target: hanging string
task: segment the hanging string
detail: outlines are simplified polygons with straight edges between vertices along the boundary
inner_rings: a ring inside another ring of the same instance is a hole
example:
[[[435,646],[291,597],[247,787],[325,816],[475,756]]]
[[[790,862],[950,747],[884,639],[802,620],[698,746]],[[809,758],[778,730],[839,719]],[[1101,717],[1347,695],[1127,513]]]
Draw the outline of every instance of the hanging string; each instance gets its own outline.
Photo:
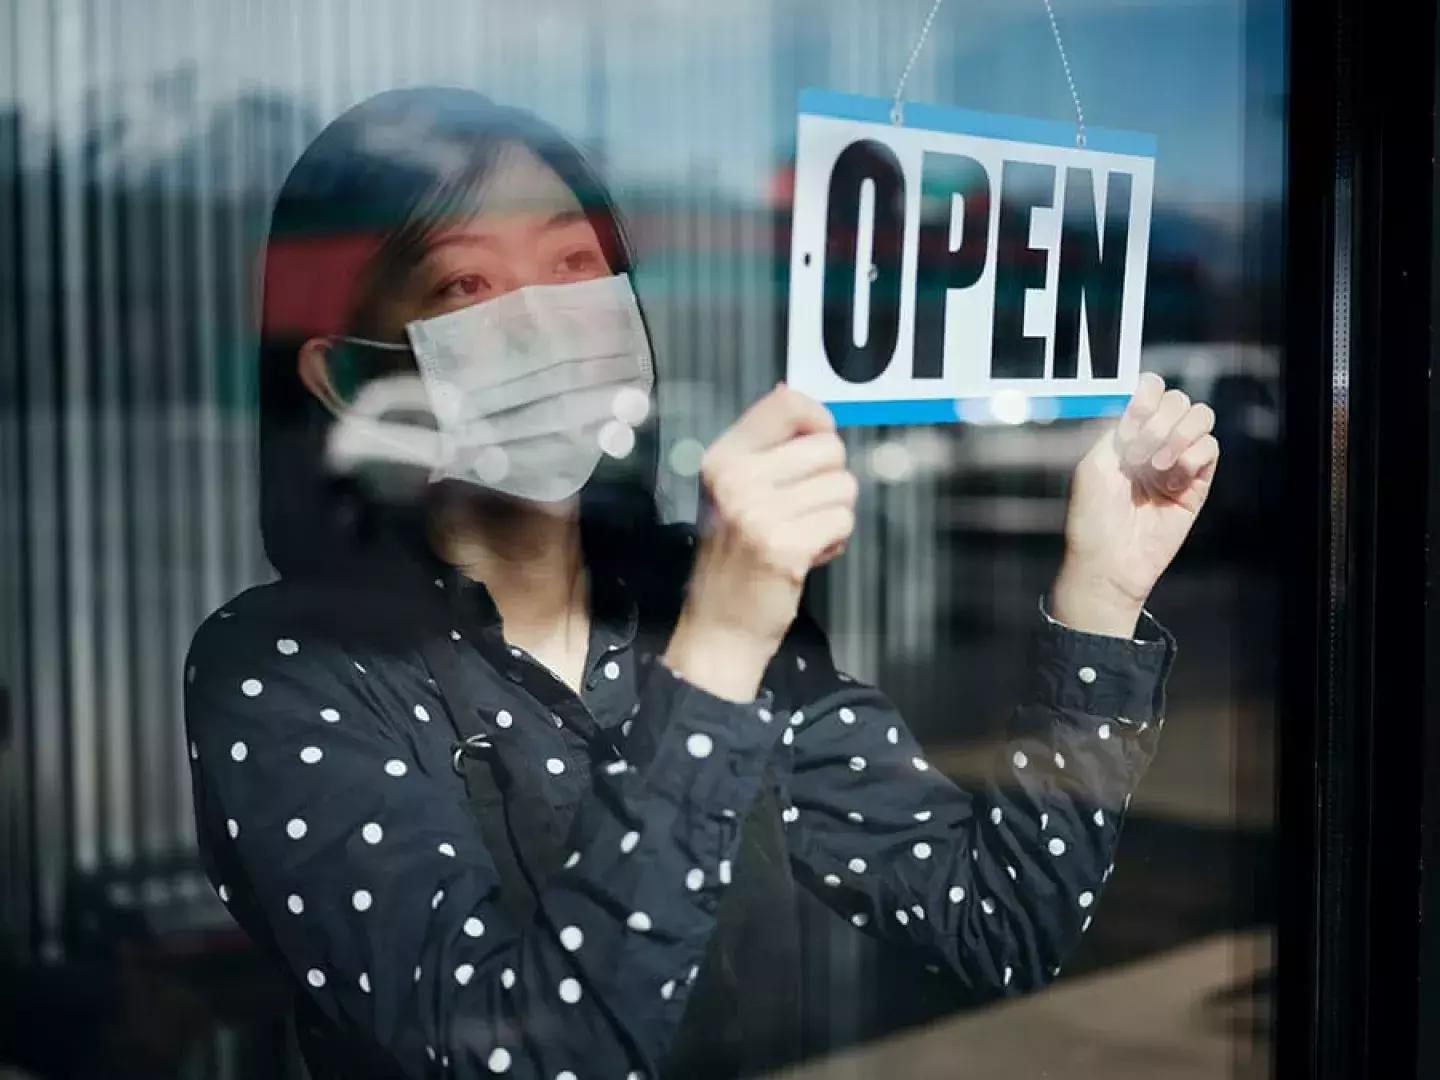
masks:
[[[1083,148],[1086,144],[1084,114],[1077,88],[1068,59],[1059,27],[1054,12],[1051,0],[1044,0],[1053,36],[1058,49],[1067,82],[1077,116],[1077,146]]]
[[[892,124],[899,125],[903,123],[903,98],[906,85],[916,62],[927,40],[937,14],[944,0],[935,0],[922,26],[915,44],[901,74],[894,95],[890,117]],[[1045,6],[1053,36],[1058,51],[1077,118],[1077,146],[1082,148],[1086,146],[1085,122],[1082,104],[1052,4],[1052,0],[1044,0]]]
[[[924,22],[918,38],[900,77],[894,96],[890,117],[892,124],[899,125],[903,122],[903,95],[906,84],[918,57],[927,39],[935,18],[944,0],[936,0]]]

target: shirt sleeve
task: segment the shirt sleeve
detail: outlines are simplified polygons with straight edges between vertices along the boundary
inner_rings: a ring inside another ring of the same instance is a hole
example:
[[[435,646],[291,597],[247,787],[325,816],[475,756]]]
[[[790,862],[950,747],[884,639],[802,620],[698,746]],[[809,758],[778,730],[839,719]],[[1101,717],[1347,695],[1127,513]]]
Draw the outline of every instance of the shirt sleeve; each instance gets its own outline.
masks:
[[[424,724],[443,722],[439,697],[410,701],[400,683],[321,638],[279,638],[236,617],[201,627],[187,662],[186,716],[202,854],[211,880],[239,923],[279,959],[300,990],[340,1028],[367,1040],[405,1076],[653,1077],[673,1038],[725,888],[737,832],[727,817],[752,802],[781,727],[763,708],[719,700],[658,667],[636,708],[625,761],[598,765],[593,785],[576,814],[569,859],[544,888],[533,925],[509,926],[495,903],[499,879],[441,740],[418,737]]]
[[[934,769],[892,705],[876,689],[834,673],[822,644],[797,653],[795,663],[809,672],[810,705],[792,714],[786,819],[799,880],[865,932],[913,946],[927,962],[947,968],[973,993],[1019,994],[1043,985],[1054,977],[1089,925],[1113,866],[1115,848],[1131,796],[1153,756],[1164,709],[1164,686],[1175,652],[1173,637],[1147,614],[1134,641],[1088,634],[1065,627],[1049,617],[1042,607],[1031,635],[1026,686],[988,780],[967,790]]]

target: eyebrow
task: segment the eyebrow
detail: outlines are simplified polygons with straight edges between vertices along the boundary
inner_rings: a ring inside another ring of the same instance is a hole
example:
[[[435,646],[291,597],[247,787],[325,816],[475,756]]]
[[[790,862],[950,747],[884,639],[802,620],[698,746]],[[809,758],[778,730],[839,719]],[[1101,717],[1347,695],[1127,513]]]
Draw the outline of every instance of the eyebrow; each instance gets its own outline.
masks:
[[[491,247],[494,243],[493,238],[483,233],[448,230],[437,234],[427,247],[427,255],[445,247],[454,246],[470,246]],[[540,231],[550,231],[589,220],[583,209],[561,210],[541,224]]]

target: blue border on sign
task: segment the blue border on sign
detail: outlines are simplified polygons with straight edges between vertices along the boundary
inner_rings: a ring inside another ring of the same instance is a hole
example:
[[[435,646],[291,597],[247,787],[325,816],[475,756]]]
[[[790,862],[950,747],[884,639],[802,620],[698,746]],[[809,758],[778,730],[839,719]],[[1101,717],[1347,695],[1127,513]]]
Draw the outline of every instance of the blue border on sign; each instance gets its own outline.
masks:
[[[957,423],[962,421],[968,405],[981,411],[991,399],[982,397],[965,399],[903,399],[879,401],[851,401],[826,403],[838,426],[876,426]],[[1037,396],[1025,399],[1048,419],[1071,419],[1121,415],[1129,399],[1128,395]]]
[[[953,107],[905,101],[901,127],[938,131],[1076,149],[1076,126],[1070,123],[989,113]],[[800,113],[828,116],[862,122],[890,125],[893,100],[813,88],[800,91],[799,108]],[[1153,135],[1122,130],[1086,127],[1086,150],[1152,157],[1156,156],[1156,140]]]

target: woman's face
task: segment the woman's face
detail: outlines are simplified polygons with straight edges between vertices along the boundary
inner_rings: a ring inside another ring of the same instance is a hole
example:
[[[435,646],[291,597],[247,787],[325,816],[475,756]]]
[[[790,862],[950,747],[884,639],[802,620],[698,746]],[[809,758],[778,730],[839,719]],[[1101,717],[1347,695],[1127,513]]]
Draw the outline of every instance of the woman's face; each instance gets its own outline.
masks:
[[[495,166],[479,191],[475,214],[456,218],[453,224],[434,230],[420,259],[399,289],[384,299],[386,329],[400,333],[406,323],[435,316],[498,297],[527,286],[568,283],[608,276],[612,272],[598,237],[576,196],[554,171],[522,144],[510,143],[501,148]]]

